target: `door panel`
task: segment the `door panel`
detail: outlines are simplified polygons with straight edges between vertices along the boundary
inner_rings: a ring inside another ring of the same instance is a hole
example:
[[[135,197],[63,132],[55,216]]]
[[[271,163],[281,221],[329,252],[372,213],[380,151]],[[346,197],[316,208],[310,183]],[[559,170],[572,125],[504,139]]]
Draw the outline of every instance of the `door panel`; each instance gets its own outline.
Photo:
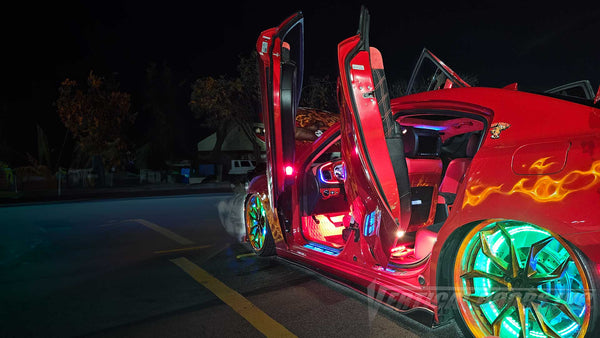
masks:
[[[269,198],[273,210],[277,210],[280,197],[284,194],[289,195],[289,188],[295,178],[295,121],[302,85],[303,61],[303,13],[298,12],[284,21],[277,27],[266,30],[261,33],[256,44],[259,64],[262,102],[262,117],[265,127],[265,139],[267,154],[267,171]],[[289,219],[288,210],[278,210],[284,212],[284,216]],[[292,202],[287,201],[286,205]]]
[[[353,214],[356,222],[363,225],[363,230],[368,222],[373,230],[364,230],[363,234],[370,246],[371,253],[381,265],[387,265],[391,249],[396,241],[398,231],[405,230],[410,220],[410,189],[401,135],[392,114],[381,55],[378,51],[368,45],[369,14],[364,8],[361,14],[361,21],[358,35],[345,40],[338,45],[338,63],[340,72],[342,96],[341,100],[342,122],[342,147],[349,173],[346,182],[346,190],[349,201],[353,201]]]

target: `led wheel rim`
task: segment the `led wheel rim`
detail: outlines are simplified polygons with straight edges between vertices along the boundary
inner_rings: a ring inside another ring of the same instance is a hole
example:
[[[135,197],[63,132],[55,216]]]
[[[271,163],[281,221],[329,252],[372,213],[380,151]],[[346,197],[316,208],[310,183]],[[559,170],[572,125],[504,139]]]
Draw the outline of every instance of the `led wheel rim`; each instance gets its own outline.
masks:
[[[459,312],[474,336],[479,337],[491,336],[506,337],[584,337],[590,321],[591,297],[588,278],[578,257],[563,240],[549,232],[532,224],[514,221],[490,220],[477,225],[464,239],[458,251],[454,267],[454,286]]]
[[[263,248],[267,232],[267,226],[268,226],[265,209],[260,199],[257,195],[251,195],[248,199],[245,206],[245,222],[249,242],[255,251],[259,251]]]

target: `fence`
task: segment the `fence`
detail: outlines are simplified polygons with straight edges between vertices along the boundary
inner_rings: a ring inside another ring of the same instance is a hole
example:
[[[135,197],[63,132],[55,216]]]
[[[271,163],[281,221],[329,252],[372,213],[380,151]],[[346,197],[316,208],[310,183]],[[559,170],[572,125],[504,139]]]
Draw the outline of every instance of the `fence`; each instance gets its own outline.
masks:
[[[15,175],[13,170],[9,168],[0,168],[0,191],[3,192],[15,192],[17,191],[16,180],[16,175]]]

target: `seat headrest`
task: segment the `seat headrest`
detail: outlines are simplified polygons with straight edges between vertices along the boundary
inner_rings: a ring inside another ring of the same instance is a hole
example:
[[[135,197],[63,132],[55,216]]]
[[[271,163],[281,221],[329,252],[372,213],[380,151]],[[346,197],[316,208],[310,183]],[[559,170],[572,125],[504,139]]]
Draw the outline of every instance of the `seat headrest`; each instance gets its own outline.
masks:
[[[475,133],[471,134],[468,140],[466,148],[466,157],[470,158],[474,157],[475,153],[477,152],[480,141],[481,135],[478,133]]]
[[[411,126],[402,126],[402,136],[405,152],[405,156],[409,158],[436,158],[440,156],[441,146],[441,139],[439,133],[433,130],[410,127]]]

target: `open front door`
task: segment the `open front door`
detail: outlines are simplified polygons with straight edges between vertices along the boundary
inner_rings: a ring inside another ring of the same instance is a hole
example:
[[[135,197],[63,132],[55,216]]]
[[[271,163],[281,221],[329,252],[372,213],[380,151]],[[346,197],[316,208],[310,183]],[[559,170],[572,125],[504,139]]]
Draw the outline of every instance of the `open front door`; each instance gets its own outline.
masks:
[[[256,47],[258,54],[261,86],[262,106],[262,117],[265,127],[265,133],[267,157],[267,172],[269,195],[272,210],[276,210],[286,218],[290,220],[289,208],[279,206],[282,195],[289,195],[289,189],[295,175],[294,159],[295,151],[295,121],[302,85],[303,61],[303,14],[299,12],[284,21],[277,27],[263,31],[259,36]],[[289,200],[283,204],[289,205]]]
[[[470,87],[470,85],[466,82],[454,71],[430,51],[428,49],[424,48],[411,75],[407,88],[406,95],[428,91],[441,89],[445,89],[463,87]]]
[[[381,55],[378,50],[369,46],[369,13],[364,7],[361,12],[359,31],[357,35],[347,39],[338,45],[338,63],[340,72],[342,128],[342,151],[348,172],[345,187],[354,220],[358,225],[369,246],[369,250],[380,265],[387,266],[391,250],[396,241],[398,233],[406,229],[410,220],[410,188],[400,128],[394,120],[390,105],[390,100]]]

